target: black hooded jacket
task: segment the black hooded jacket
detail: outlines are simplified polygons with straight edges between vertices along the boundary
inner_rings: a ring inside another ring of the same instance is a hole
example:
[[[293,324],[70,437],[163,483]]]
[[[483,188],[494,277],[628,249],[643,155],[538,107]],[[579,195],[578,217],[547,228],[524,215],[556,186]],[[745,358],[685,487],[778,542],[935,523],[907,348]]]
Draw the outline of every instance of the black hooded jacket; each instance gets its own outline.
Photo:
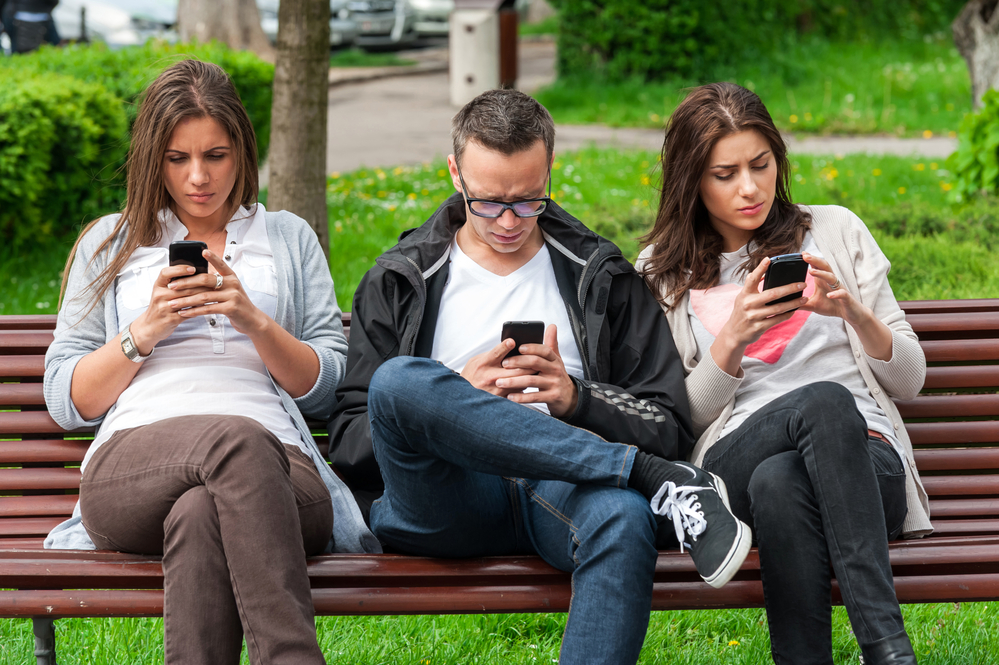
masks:
[[[578,392],[577,409],[563,420],[609,440],[631,444],[646,452],[671,460],[686,459],[694,442],[681,362],[663,312],[642,279],[613,243],[595,234],[552,201],[537,221],[548,246],[557,282],[583,363],[585,379],[574,379]],[[385,488],[373,454],[367,408],[367,392],[372,375],[382,363],[398,355],[430,357],[442,294],[448,276],[450,244],[465,220],[465,204],[458,193],[443,203],[425,224],[403,233],[398,244],[379,257],[361,281],[354,296],[346,374],[336,393],[338,402],[329,424],[330,459],[355,495],[365,516]]]

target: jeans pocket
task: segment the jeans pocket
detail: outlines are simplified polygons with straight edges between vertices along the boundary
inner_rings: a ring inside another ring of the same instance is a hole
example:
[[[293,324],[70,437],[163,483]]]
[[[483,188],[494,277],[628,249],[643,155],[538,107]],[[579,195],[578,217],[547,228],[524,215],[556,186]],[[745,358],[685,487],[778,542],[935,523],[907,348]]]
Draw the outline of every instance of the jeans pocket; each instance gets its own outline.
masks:
[[[896,450],[889,444],[879,439],[870,438],[869,443],[870,455],[877,479],[882,501],[888,538],[889,542],[899,536],[907,513],[905,474],[901,458]]]

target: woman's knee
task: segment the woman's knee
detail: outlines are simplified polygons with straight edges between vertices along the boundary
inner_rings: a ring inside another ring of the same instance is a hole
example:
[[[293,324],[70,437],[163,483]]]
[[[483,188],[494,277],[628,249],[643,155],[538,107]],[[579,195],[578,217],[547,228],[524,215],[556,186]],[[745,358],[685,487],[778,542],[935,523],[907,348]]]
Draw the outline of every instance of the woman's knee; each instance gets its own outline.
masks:
[[[270,430],[254,419],[243,416],[219,416],[212,427],[216,433],[214,438],[216,445],[222,448],[225,452],[243,456],[251,460],[258,460],[262,463],[269,459],[269,454],[275,454],[279,457],[286,457],[284,445]]]
[[[762,524],[772,520],[779,524],[788,524],[795,520],[794,516],[804,512],[811,513],[816,510],[814,491],[803,459],[797,451],[789,451],[772,456],[759,464],[751,476],[748,487],[752,516],[754,524]]]
[[[186,550],[192,547],[202,553],[215,549],[221,549],[221,540],[218,513],[214,498],[204,485],[193,487],[182,494],[175,502],[164,522],[164,554],[176,552],[178,548]]]

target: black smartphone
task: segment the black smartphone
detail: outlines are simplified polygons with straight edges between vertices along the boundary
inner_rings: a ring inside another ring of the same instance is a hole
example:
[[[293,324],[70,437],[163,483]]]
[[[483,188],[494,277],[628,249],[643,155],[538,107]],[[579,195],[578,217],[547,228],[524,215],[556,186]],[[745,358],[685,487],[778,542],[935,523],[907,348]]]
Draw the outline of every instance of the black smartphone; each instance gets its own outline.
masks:
[[[515,342],[515,347],[508,353],[506,357],[520,355],[519,347],[524,344],[543,344],[545,327],[544,322],[538,321],[508,321],[503,323],[501,337],[501,341],[511,337]]]
[[[781,255],[771,258],[771,262],[764,276],[764,290],[778,287],[797,282],[804,282],[808,271],[808,265],[799,253]],[[803,291],[799,291],[769,302],[766,305],[772,305],[786,302],[803,297]]]
[[[169,249],[169,262],[170,266],[181,265],[187,265],[195,267],[195,274],[208,273],[208,261],[201,253],[208,248],[205,242],[199,241],[184,241],[176,241],[170,244]],[[173,277],[170,281],[181,278],[179,277]]]

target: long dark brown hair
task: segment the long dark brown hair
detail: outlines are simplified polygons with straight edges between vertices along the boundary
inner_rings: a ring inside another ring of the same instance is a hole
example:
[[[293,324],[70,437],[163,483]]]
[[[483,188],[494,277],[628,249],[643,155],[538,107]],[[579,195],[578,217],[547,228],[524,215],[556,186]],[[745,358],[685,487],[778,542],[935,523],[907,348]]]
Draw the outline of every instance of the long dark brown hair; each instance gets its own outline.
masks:
[[[253,206],[258,198],[258,173],[256,140],[251,121],[230,78],[222,68],[214,64],[191,59],[176,63],[161,73],[146,89],[132,132],[127,164],[127,201],[111,234],[101,242],[90,261],[107,250],[124,229],[125,236],[121,248],[105,268],[80,295],[90,292],[91,309],[102,298],[137,247],[154,245],[160,241],[162,231],[157,214],[165,208],[174,209],[174,203],[165,186],[162,171],[164,156],[175,127],[185,119],[209,117],[217,121],[228,134],[233,144],[236,174],[234,186],[226,202],[228,220],[240,205]],[[99,220],[95,220],[84,228],[69,254],[60,289],[60,304],[65,293],[68,276],[81,240]]]
[[[652,291],[664,306],[671,307],[690,289],[708,288],[717,284],[720,272],[720,257],[723,247],[722,237],[711,225],[699,192],[701,179],[713,147],[721,138],[747,130],[758,131],[769,143],[777,171],[774,201],[766,220],[755,232],[748,248],[750,259],[742,268],[751,272],[765,257],[800,251],[811,217],[791,202],[789,175],[790,170],[785,143],[762,102],[756,94],[738,85],[722,82],[695,87],[673,113],[667,125],[662,154],[662,181],[660,202],[654,227],[640,242],[654,246],[643,267],[643,275]]]

